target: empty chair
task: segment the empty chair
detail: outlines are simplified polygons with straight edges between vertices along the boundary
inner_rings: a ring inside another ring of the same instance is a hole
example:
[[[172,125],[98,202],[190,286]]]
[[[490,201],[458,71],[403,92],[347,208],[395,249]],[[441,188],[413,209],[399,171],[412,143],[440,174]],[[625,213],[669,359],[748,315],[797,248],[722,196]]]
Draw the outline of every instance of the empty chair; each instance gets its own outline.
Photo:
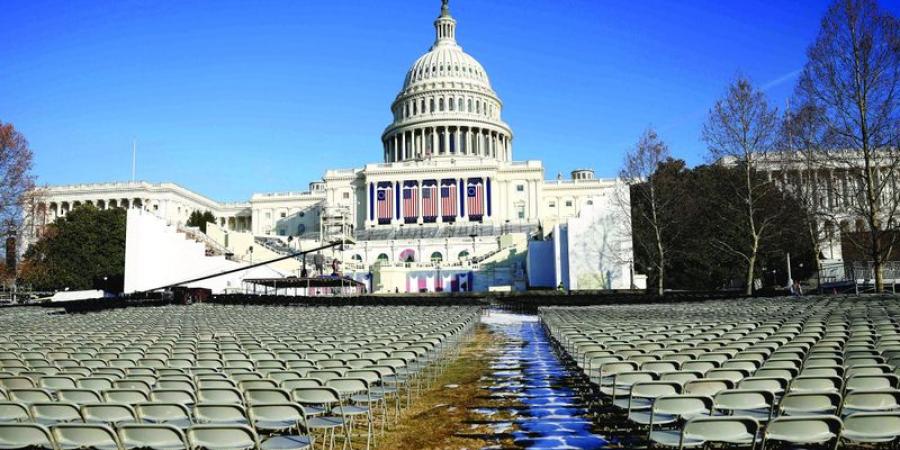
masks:
[[[754,418],[761,422],[770,420],[772,416],[775,400],[774,394],[771,391],[763,390],[732,389],[718,392],[715,396],[715,410],[735,415],[749,416]]]
[[[149,401],[147,394],[141,390],[133,389],[109,389],[101,392],[103,399],[107,402],[123,403],[125,404],[134,405],[138,403]]]
[[[180,389],[153,389],[149,395],[149,399],[154,402],[177,403],[187,406],[190,406],[197,402],[193,391],[191,391]]]
[[[202,388],[197,390],[197,402],[222,403],[230,403],[243,404],[244,400],[242,394],[238,389],[233,387],[229,388]]]
[[[751,376],[740,381],[738,384],[738,389],[759,390],[763,390],[771,392],[776,398],[782,395],[788,387],[788,381],[782,378],[774,377],[761,377]]]
[[[858,390],[869,390],[892,389],[896,389],[900,380],[896,374],[859,374],[848,377],[844,388],[846,392]]]
[[[56,448],[52,435],[49,429],[42,425],[31,423],[0,423],[0,448],[7,449],[38,449],[55,450]]]
[[[247,389],[245,392],[245,399],[248,405],[267,403],[288,403],[292,401],[291,395],[285,390],[277,388],[261,388],[259,389]]]
[[[699,416],[710,415],[713,409],[714,401],[711,397],[690,395],[673,395],[671,396],[660,396],[655,399],[649,411],[634,411],[629,415],[629,419],[636,424],[649,426],[652,440],[653,440],[653,425],[665,425]]]
[[[321,380],[310,378],[300,378],[294,379],[284,380],[281,384],[280,388],[290,391],[296,388],[307,387],[318,387],[324,385]]]
[[[841,418],[831,415],[812,415],[810,416],[783,416],[774,418],[768,425],[763,434],[762,449],[765,450],[767,444],[774,441],[796,445],[825,444],[838,439],[842,426]]]
[[[61,423],[74,422],[82,422],[83,420],[78,406],[72,403],[58,402],[36,402],[29,405],[29,413],[35,422],[45,425],[53,425]]]
[[[684,384],[683,394],[687,394],[713,396],[723,390],[735,388],[735,384],[733,381],[726,379],[701,379],[699,380],[690,381]]]
[[[306,413],[300,405],[293,403],[276,403],[272,404],[262,404],[252,405],[249,409],[249,415],[255,429],[266,432],[274,432],[279,433],[260,442],[261,449],[289,449],[300,450],[312,447],[313,439],[305,433],[309,428],[306,420]]]
[[[34,389],[11,389],[6,392],[10,400],[26,403],[43,402],[50,402],[54,401],[53,395],[45,389],[32,388]]]
[[[259,447],[259,440],[255,431],[248,426],[242,425],[207,425],[195,425],[188,429],[186,434],[191,448],[202,448],[226,450],[247,450],[254,449]]]
[[[801,375],[793,379],[789,387],[789,391],[794,392],[806,392],[810,391],[815,392],[821,391],[836,392],[841,392],[843,389],[843,379],[835,376],[807,376]]]
[[[76,381],[76,385],[78,388],[95,390],[96,391],[101,391],[113,388],[113,379],[106,377],[86,377],[88,378],[83,378]]]
[[[660,432],[652,435],[653,442],[660,445],[682,448],[692,448],[705,446],[710,443],[721,443],[750,446],[755,445],[759,429],[759,423],[752,417],[732,416],[723,416],[711,417],[699,416],[691,419],[686,422],[681,432],[667,433]]]
[[[114,426],[125,423],[137,422],[137,416],[132,406],[124,404],[114,403],[91,403],[81,405],[80,410],[82,417],[86,423],[95,423],[106,424]]]
[[[31,420],[31,416],[26,404],[12,401],[0,401],[0,423],[19,422],[27,422]]]
[[[230,403],[199,403],[194,406],[194,419],[196,423],[203,424],[217,424],[221,425],[234,424],[245,425],[250,423],[243,405]]]
[[[900,409],[900,390],[875,390],[869,391],[861,390],[845,393],[841,410],[841,415],[844,416],[859,412],[883,412],[892,411]]]
[[[874,444],[892,442],[896,441],[900,434],[900,413],[894,412],[876,412],[872,413],[857,413],[849,415],[843,419],[843,427],[839,439],[843,442]]]
[[[678,383],[669,381],[648,381],[634,383],[627,398],[619,401],[615,405],[625,409],[630,417],[631,411],[638,411],[650,409],[655,399],[662,396],[668,396],[677,395],[681,393],[682,386]]]
[[[147,402],[149,403],[140,403],[135,406],[135,411],[139,419],[144,423],[163,424],[171,425],[182,429],[187,428],[193,423],[191,419],[191,413],[183,404],[177,403]]]
[[[80,389],[74,388],[72,389],[60,389],[56,392],[57,400],[79,404],[102,402],[102,398],[99,392],[89,389]]]
[[[118,438],[113,429],[105,425],[97,424],[69,424],[59,424],[51,427],[51,432],[59,450],[72,450],[89,448],[99,450],[118,450],[120,446]]]
[[[160,424],[125,424],[117,427],[117,433],[123,449],[144,449],[149,448],[161,450],[186,450],[190,448],[185,435],[179,428],[170,425]]]
[[[842,398],[840,394],[836,392],[822,391],[818,392],[808,391],[794,391],[785,395],[781,400],[778,407],[779,411],[779,415],[832,415],[837,413],[840,407]]]
[[[681,371],[665,372],[659,374],[659,381],[673,381],[683,385],[689,381],[697,380],[702,378],[703,374],[699,372],[693,371],[679,370]]]

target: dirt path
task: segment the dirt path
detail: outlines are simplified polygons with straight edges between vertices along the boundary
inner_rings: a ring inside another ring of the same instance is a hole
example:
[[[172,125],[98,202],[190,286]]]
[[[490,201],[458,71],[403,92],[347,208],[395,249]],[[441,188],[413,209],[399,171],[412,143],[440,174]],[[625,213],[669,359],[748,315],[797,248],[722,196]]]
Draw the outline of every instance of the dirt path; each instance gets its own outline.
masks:
[[[490,438],[492,431],[489,426],[479,424],[485,417],[476,412],[480,403],[484,403],[485,393],[481,387],[481,379],[490,372],[491,362],[502,344],[503,338],[484,325],[479,325],[471,339],[461,350],[460,357],[451,363],[433,386],[413,401],[412,405],[403,411],[401,418],[377,442],[377,448],[387,450],[462,449],[477,449],[498,445],[515,448],[511,439],[505,442]]]

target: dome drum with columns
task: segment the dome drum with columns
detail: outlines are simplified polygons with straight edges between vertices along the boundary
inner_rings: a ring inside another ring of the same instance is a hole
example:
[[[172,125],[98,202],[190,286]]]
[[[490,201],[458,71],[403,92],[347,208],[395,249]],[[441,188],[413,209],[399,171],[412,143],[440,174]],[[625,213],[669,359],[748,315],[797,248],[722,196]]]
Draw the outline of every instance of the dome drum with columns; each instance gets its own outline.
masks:
[[[462,50],[455,40],[456,21],[450,15],[447,1],[442,4],[441,14],[434,23],[437,38],[430,50],[416,61],[407,73],[403,87],[392,105],[393,121],[382,135],[385,162],[416,160],[442,156],[488,158],[500,161],[512,161],[511,149],[512,131],[501,119],[502,103],[491,87],[487,74],[479,62]]]

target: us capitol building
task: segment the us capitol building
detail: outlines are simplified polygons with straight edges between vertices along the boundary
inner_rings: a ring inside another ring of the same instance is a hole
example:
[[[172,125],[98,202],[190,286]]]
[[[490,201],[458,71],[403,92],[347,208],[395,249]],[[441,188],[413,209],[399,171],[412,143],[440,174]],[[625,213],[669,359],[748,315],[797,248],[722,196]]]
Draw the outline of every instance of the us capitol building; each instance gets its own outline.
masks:
[[[356,243],[331,256],[342,261],[345,272],[372,279],[373,291],[474,290],[479,283],[470,273],[492,271],[480,288],[504,284],[516,289],[539,281],[527,279],[527,271],[554,270],[554,260],[538,261],[528,257],[528,241],[547,241],[565,232],[566,224],[590,212],[593,217],[601,217],[607,228],[616,228],[617,245],[607,249],[613,269],[601,268],[588,287],[582,277],[582,288],[627,288],[634,286],[629,223],[612,223],[622,212],[622,197],[627,203],[627,189],[616,179],[597,179],[591,169],[572,170],[570,179],[546,180],[541,161],[513,161],[514,132],[502,117],[503,105],[482,65],[459,46],[456,39],[457,23],[444,0],[434,25],[435,40],[429,51],[417,59],[406,73],[403,85],[391,106],[392,121],[381,135],[381,161],[359,168],[329,170],[305,192],[255,193],[247,202],[221,203],[172,183],[126,182],[52,186],[41,192],[34,228],[38,234],[42,226],[86,203],[99,208],[134,208],[158,217],[181,230],[192,211],[211,211],[217,220],[204,232],[184,230],[199,241],[237,261],[261,260],[297,249],[311,248],[334,231],[352,236]],[[288,259],[275,265],[283,274],[297,273],[300,262]],[[571,284],[556,260],[556,277],[547,277],[544,284]],[[565,242],[556,244],[555,259],[566,258]],[[380,266],[374,275],[372,265]]]

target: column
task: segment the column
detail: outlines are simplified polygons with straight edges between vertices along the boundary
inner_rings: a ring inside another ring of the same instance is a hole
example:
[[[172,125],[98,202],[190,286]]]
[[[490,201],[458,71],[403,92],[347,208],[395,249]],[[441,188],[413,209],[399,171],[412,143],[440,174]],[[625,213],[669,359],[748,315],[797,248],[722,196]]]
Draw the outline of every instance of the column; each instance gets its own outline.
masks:
[[[399,161],[400,159],[398,138],[397,134],[393,134],[393,144],[394,162]]]
[[[437,127],[432,127],[431,130],[430,141],[431,139],[431,148],[430,153],[432,154],[436,154],[437,152]]]
[[[408,158],[407,148],[406,141],[406,131],[403,131],[400,138],[400,146],[401,158],[405,160],[406,159]]]
[[[458,125],[456,128],[455,126],[454,137],[454,153],[459,154],[460,152],[460,128]]]
[[[449,127],[444,126],[446,127],[443,127],[444,130],[443,135],[443,140],[444,144],[442,153],[449,153]]]

